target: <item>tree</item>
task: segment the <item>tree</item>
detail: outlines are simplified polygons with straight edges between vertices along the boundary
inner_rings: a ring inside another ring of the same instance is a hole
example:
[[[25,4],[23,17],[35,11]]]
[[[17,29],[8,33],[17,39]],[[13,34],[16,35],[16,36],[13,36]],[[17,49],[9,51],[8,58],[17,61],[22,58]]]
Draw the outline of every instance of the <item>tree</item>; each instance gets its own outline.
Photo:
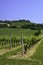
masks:
[[[37,36],[39,36],[41,33],[41,29],[40,29],[34,34]]]

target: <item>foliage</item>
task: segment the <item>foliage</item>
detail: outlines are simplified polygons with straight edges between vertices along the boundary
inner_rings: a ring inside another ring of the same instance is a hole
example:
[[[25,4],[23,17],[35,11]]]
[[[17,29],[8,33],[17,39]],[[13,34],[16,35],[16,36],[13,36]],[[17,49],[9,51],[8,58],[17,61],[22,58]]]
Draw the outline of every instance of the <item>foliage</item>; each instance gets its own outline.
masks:
[[[26,20],[22,19],[24,20],[19,20],[9,21],[5,20],[5,21],[0,20],[0,28],[13,28],[20,29],[18,28],[28,29],[37,30],[41,28],[42,30],[43,28],[43,24],[39,24],[33,23],[29,20]]]
[[[39,36],[41,33],[41,29],[40,29],[34,34],[37,36]]]

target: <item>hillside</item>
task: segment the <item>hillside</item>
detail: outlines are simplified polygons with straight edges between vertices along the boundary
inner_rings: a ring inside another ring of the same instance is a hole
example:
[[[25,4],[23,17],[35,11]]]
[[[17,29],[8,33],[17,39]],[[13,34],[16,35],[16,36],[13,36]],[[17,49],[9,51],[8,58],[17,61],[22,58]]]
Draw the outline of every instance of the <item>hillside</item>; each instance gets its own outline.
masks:
[[[32,23],[31,21],[27,20],[20,20],[18,21],[0,21],[0,65],[42,65],[43,63],[43,54],[41,50],[42,48],[43,50],[43,43],[42,45],[43,41],[42,43],[43,37],[43,25],[41,24]],[[25,50],[25,45],[27,45],[27,50]],[[25,53],[22,55],[22,51]],[[41,54],[39,54],[40,51]],[[23,48],[24,48],[24,52],[23,49]],[[38,48],[38,52],[37,50]],[[23,46],[22,45],[23,43]]]
[[[17,29],[21,28],[25,29],[23,28],[28,29],[26,28],[34,30],[32,29],[36,30],[39,29],[43,29],[43,24],[32,23],[30,20],[19,20],[9,21],[5,20],[5,21],[0,20],[0,28],[17,28]]]

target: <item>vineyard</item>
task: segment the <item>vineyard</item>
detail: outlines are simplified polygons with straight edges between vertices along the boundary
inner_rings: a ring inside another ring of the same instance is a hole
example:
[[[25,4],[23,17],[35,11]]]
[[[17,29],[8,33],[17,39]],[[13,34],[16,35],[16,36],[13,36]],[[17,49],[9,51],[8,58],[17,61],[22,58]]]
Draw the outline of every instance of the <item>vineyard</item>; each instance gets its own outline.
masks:
[[[8,28],[2,28],[2,29],[0,28],[0,65],[42,65],[42,62],[43,62],[43,56],[41,57],[42,52],[41,49],[43,49],[43,44],[42,43],[43,41],[42,41],[42,38],[43,38],[43,33],[40,34],[39,36],[35,36],[34,34],[35,34],[35,33],[37,30],[31,30],[31,29],[13,29],[13,28],[9,28],[9,29]],[[21,44],[22,42],[21,41],[22,41],[21,35],[23,34],[23,45],[25,45],[26,44],[27,45],[27,52],[26,52],[27,53],[22,56],[22,45]],[[39,61],[42,61],[39,63]],[[39,45],[39,48],[38,45]],[[36,49],[36,52],[35,52]],[[39,49],[37,50],[37,49]],[[31,53],[31,52],[33,52]],[[40,45],[39,44],[40,44]],[[38,47],[38,48],[37,47]],[[33,53],[33,54],[32,54]],[[40,54],[39,53],[40,53]],[[39,55],[38,55],[39,54]],[[36,56],[37,56],[37,57]],[[40,58],[39,58],[40,57]],[[40,60],[41,59],[41,60]],[[37,61],[38,60],[38,61]]]

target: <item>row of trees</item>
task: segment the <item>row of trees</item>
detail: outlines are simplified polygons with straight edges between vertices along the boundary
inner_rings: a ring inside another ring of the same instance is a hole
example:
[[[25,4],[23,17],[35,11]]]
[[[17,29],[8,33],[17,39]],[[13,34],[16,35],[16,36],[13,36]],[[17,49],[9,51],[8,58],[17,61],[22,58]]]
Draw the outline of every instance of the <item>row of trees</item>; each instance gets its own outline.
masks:
[[[34,30],[43,29],[43,25],[42,24],[38,24],[30,23],[32,24],[28,24],[22,25],[22,28],[28,28]]]

